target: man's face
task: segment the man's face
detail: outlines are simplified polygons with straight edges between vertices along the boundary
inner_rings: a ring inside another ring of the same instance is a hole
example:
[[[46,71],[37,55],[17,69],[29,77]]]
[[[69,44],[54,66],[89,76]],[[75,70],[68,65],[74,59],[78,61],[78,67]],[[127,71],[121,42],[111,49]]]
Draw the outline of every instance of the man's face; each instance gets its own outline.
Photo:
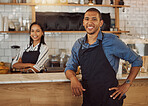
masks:
[[[97,31],[97,34],[99,30],[100,32],[100,27],[102,26],[103,22],[104,21],[101,21],[98,13],[94,11],[89,11],[85,13],[83,21],[83,26],[84,26],[87,33],[91,35],[91,34],[95,34]]]

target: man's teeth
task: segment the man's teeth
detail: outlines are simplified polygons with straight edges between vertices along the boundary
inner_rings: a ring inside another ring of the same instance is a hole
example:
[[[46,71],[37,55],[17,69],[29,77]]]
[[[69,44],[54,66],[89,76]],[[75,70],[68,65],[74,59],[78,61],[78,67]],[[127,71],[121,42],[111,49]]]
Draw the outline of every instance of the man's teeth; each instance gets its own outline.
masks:
[[[88,27],[88,29],[92,29],[94,27]]]

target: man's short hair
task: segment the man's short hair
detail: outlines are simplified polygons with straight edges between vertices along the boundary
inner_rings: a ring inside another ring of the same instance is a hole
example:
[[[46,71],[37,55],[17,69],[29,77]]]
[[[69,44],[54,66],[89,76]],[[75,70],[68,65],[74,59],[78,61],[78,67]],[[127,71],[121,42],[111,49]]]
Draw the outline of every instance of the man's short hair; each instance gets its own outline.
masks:
[[[100,20],[102,20],[102,18],[101,14],[99,10],[95,8],[89,8],[85,13],[89,11],[94,11],[98,13],[99,15]]]

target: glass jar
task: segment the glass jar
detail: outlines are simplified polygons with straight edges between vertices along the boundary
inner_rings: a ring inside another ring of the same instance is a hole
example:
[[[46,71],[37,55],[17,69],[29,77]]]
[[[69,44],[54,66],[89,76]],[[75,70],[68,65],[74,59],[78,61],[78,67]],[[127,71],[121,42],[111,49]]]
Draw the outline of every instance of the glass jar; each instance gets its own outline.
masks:
[[[52,55],[51,58],[50,67],[60,67],[60,64],[59,55]]]

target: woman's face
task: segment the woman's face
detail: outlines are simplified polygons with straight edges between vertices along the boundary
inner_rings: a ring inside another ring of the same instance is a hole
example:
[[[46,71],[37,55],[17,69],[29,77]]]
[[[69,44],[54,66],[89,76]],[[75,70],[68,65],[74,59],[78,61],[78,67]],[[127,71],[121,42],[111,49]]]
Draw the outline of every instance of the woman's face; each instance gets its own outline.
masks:
[[[31,34],[30,35],[33,40],[33,41],[40,42],[41,38],[43,34],[43,32],[40,27],[39,25],[35,24],[33,26],[32,24],[31,30]]]

